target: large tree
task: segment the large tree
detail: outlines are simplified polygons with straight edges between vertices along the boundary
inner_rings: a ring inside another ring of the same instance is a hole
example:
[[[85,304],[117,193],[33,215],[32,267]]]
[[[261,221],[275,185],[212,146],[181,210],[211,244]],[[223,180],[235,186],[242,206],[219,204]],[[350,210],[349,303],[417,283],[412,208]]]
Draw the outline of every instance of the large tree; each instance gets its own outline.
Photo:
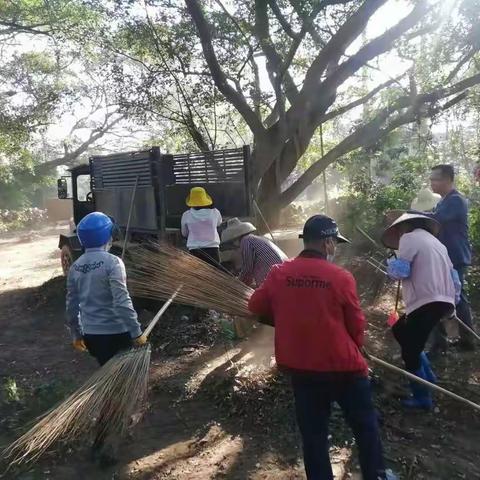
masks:
[[[265,57],[267,69],[276,97],[275,108],[278,112],[275,123],[266,123],[250,105],[244,93],[229,82],[224,68],[218,59],[216,32],[213,15],[197,0],[186,0],[188,12],[196,26],[205,61],[218,88],[229,102],[234,105],[252,131],[255,140],[254,171],[255,180],[260,182],[259,198],[269,214],[274,208],[287,205],[330,164],[353,149],[370,144],[404,123],[411,122],[424,115],[430,115],[446,106],[439,101],[445,97],[451,104],[470,87],[480,82],[480,73],[475,73],[460,81],[451,73],[425,92],[417,91],[412,85],[407,94],[394,96],[387,106],[374,112],[371,119],[356,126],[351,133],[306,170],[295,182],[282,192],[281,186],[307,148],[316,130],[322,123],[363,103],[394,82],[388,82],[373,88],[371,92],[347,105],[336,105],[339,89],[367,64],[393,49],[399,41],[417,42],[437,21],[446,2],[440,1],[435,4],[422,0],[414,2],[410,12],[383,33],[347,51],[362,34],[375,13],[388,2],[384,0],[303,2],[299,1],[284,2],[256,0],[246,12],[255,20],[249,31],[251,44],[255,43]],[[303,65],[297,66],[296,57],[307,34],[315,47],[312,58],[304,54],[301,59]],[[472,22],[471,30],[457,40],[462,49],[477,29],[479,24]],[[248,24],[247,18],[236,22]],[[464,56],[456,64],[464,63]],[[234,16],[242,14],[241,9]]]
[[[124,6],[114,26],[117,37],[109,40],[110,50],[129,63],[129,67],[119,68],[120,78],[125,78],[138,68],[144,75],[130,75],[138,83],[136,92],[141,94],[129,105],[184,125],[198,147],[204,150],[216,145],[209,130],[217,126],[210,121],[213,104],[218,111],[234,113],[234,124],[248,129],[253,145],[252,181],[257,187],[258,200],[269,217],[274,217],[278,210],[291,202],[329,165],[356,149],[374,144],[401,125],[433,117],[462,100],[480,81],[478,62],[480,1],[428,0],[396,2],[385,0],[248,0],[233,2],[190,0],[151,0],[143,3],[130,0],[116,3]],[[291,182],[285,182],[296,168],[321,126],[333,122],[351,125],[348,132]],[[403,62],[404,70],[389,76],[388,67],[393,58]],[[357,111],[363,106],[367,107],[360,116]],[[160,92],[154,99],[150,96],[154,91]],[[386,22],[388,28],[378,28]]]
[[[10,9],[10,20],[0,24],[7,33],[12,28],[78,44],[80,53],[87,52],[101,59],[103,68],[102,84],[121,106],[123,113],[147,121],[155,120],[171,130],[177,128],[189,135],[195,147],[202,151],[247,141],[253,144],[252,180],[258,200],[267,216],[274,218],[280,209],[292,201],[328,166],[356,149],[373,145],[402,125],[434,117],[464,99],[479,82],[479,0],[265,0],[240,0],[233,2],[190,0],[57,0],[53,2],[16,0],[10,4],[23,6],[32,15],[20,16],[22,9]],[[328,131],[336,130],[335,141],[330,138],[322,155],[312,159],[311,146],[321,126]],[[404,67],[390,74],[389,70],[395,60]],[[63,29],[60,21],[48,22],[52,15],[54,19],[62,18],[68,27]],[[55,5],[54,9],[41,10],[42,5]]]

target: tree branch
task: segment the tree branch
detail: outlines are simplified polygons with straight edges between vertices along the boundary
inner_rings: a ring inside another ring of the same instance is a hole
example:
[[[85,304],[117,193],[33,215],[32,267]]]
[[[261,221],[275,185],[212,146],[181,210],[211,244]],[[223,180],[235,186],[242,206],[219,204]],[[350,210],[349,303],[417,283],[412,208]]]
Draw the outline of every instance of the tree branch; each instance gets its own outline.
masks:
[[[281,194],[281,206],[285,205],[291,202],[316,178],[323,172],[326,167],[347,153],[361,147],[371,145],[400,126],[414,121],[420,117],[430,117],[449,108],[463,99],[468,93],[467,88],[480,84],[480,73],[449,87],[441,88],[425,94],[418,95],[413,99],[408,95],[396,100],[394,104],[379,111],[374,119],[358,128],[328,152],[319,160],[312,165],[286,190]],[[443,105],[434,104],[443,98],[450,97],[460,92],[461,93]],[[426,104],[430,104],[430,108],[423,108]]]
[[[47,31],[39,30],[39,28],[46,27],[50,25],[45,24],[23,25],[15,22],[11,22],[3,20],[0,20],[0,26],[6,27],[6,29],[0,30],[0,34],[2,35],[14,33],[28,33],[32,34],[39,35],[51,36],[51,32]]]
[[[38,165],[35,170],[35,175],[41,175],[46,173],[55,167],[62,165],[69,165],[87,150],[91,146],[101,138],[124,118],[124,115],[121,115],[109,122],[108,119],[115,113],[111,113],[106,115],[105,121],[103,122],[102,126],[93,130],[92,131],[88,139],[83,142],[82,144],[72,151],[68,152],[66,150],[64,155]]]
[[[387,81],[379,85],[364,96],[348,104],[326,113],[321,119],[321,123],[324,123],[353,109],[368,102],[372,98],[378,93],[382,90],[399,81],[405,74],[398,77],[390,79]]]
[[[255,0],[255,33],[259,43],[267,59],[266,65],[272,87],[276,93],[278,103],[280,93],[282,84],[285,84],[285,94],[291,104],[295,101],[298,91],[294,82],[288,71],[283,68],[283,60],[276,50],[271,39],[269,29],[268,10],[268,6],[265,0]]]
[[[428,0],[420,0],[409,14],[401,20],[394,26],[378,37],[377,37],[360,49],[357,53],[341,64],[331,76],[331,78],[326,80],[324,84],[332,82],[335,87],[340,85],[367,62],[372,59],[389,50],[397,39],[404,33],[411,28],[431,9]]]
[[[276,0],[267,0],[269,6],[280,24],[287,35],[294,40],[301,34],[294,32],[288,20],[284,16],[279,7]]]
[[[325,0],[318,3],[313,9],[310,15],[306,15],[297,1],[291,0],[291,2],[297,14],[303,21],[303,23],[300,31],[296,36],[291,45],[284,60],[282,68],[282,74],[289,68],[295,56],[297,51],[307,32],[308,32],[317,46],[323,48],[325,47],[325,43],[317,32],[313,23],[318,15],[326,6],[349,3],[350,0]]]
[[[321,77],[328,65],[337,64],[347,48],[361,33],[365,28],[371,17],[387,0],[366,0],[358,9],[338,30],[333,36],[315,59],[307,72],[302,90],[302,94],[308,93],[315,89],[319,84]]]
[[[321,11],[328,6],[344,4],[348,3],[352,0],[325,0],[318,2],[316,6],[313,9],[310,15],[305,14],[298,0],[290,0],[290,2],[299,17],[304,21],[299,36],[304,37],[307,32],[308,32],[317,46],[324,46],[324,43],[321,37],[316,30],[313,22]],[[298,48],[297,44],[296,48]]]
[[[464,55],[457,64],[447,77],[446,79],[446,83],[448,83],[452,81],[456,76],[462,67],[471,60],[478,51],[478,47],[472,47],[471,50]]]
[[[312,101],[311,109],[315,125],[319,124],[324,113],[329,106],[335,101],[337,88],[370,60],[389,50],[397,39],[404,33],[416,24],[431,8],[429,4],[428,0],[419,0],[411,12],[394,26],[378,37],[371,41],[333,71],[324,81],[319,84],[316,95],[311,94],[316,101]],[[299,114],[298,110],[295,114]]]
[[[185,0],[189,13],[197,28],[206,62],[212,74],[215,84],[219,90],[232,104],[242,116],[254,135],[263,136],[265,131],[260,119],[255,114],[248,104],[244,96],[229,85],[227,78],[219,63],[214,50],[209,26],[206,20],[198,0]]]

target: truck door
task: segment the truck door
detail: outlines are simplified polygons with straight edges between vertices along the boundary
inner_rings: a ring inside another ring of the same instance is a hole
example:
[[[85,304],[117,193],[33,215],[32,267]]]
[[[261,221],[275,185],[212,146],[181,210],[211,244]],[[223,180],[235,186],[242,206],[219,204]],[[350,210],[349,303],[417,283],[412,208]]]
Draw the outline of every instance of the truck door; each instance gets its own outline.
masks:
[[[77,171],[72,170],[73,207],[75,224],[77,225],[83,217],[95,210],[95,205],[91,188],[91,178],[88,166],[84,169],[80,169]]]

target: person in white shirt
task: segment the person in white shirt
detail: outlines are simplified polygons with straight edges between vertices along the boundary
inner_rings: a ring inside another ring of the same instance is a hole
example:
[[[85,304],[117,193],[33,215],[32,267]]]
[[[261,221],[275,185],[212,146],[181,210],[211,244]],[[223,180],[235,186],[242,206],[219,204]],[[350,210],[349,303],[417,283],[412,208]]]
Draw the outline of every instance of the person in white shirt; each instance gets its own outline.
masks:
[[[220,240],[218,229],[222,222],[222,217],[218,209],[214,208],[213,201],[204,188],[200,187],[193,187],[186,201],[187,206],[191,208],[182,214],[181,225],[181,233],[187,240],[187,247],[190,253],[195,256],[218,268],[220,264],[219,250]]]

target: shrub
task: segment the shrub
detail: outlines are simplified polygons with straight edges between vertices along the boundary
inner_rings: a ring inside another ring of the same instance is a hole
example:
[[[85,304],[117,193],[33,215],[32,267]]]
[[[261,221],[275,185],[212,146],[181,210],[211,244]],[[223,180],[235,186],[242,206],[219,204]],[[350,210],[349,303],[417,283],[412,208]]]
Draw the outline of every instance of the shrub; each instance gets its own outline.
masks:
[[[34,207],[32,208],[27,208],[20,210],[0,210],[0,233],[17,230],[24,229],[38,228],[48,219],[47,212],[48,211]]]

